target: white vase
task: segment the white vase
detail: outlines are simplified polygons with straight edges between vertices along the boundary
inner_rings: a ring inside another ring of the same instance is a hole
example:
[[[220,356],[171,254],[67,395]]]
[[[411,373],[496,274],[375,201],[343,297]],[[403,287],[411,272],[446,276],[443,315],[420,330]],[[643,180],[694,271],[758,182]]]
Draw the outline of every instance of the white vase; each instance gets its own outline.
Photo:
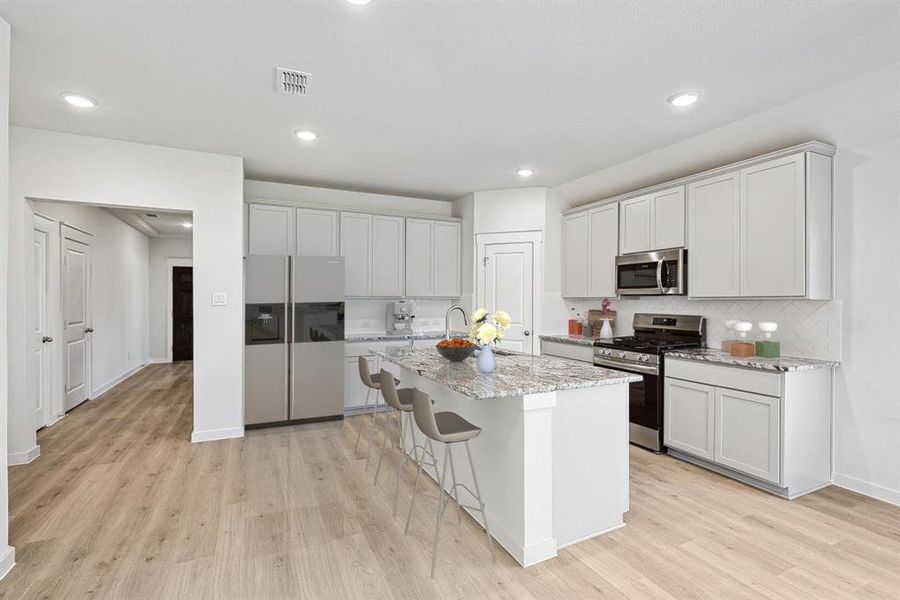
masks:
[[[600,339],[613,339],[614,335],[612,328],[610,324],[611,320],[609,319],[603,319],[603,324],[600,331]]]
[[[494,372],[496,365],[495,357],[490,347],[486,345],[481,347],[479,355],[477,358],[477,367],[481,373],[488,374]]]

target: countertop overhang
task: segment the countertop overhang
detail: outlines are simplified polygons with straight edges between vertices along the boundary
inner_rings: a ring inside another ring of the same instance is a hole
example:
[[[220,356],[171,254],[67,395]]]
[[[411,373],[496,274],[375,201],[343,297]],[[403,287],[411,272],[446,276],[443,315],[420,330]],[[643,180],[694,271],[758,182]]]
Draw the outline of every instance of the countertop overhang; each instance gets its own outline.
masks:
[[[574,361],[553,357],[528,355],[496,349],[496,371],[491,374],[483,374],[478,371],[474,357],[456,363],[445,360],[434,348],[421,348],[411,349],[405,348],[390,348],[375,353],[386,361],[415,372],[421,376],[444,386],[459,394],[478,400],[521,396],[573,389],[622,384],[640,381],[641,376]]]

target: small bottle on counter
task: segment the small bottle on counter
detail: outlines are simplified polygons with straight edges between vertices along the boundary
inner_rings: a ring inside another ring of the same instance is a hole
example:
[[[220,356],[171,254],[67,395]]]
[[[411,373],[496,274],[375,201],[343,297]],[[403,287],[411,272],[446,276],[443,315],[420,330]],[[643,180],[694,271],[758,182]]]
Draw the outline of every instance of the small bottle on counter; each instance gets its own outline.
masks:
[[[577,310],[573,306],[570,310],[570,317],[568,321],[568,335],[577,335],[577,321],[575,317],[576,315],[575,311]]]
[[[723,352],[730,354],[731,352],[731,345],[737,341],[739,341],[734,338],[735,334],[734,327],[740,321],[736,320],[726,320],[725,324],[727,332],[725,341],[723,340],[721,348]]]
[[[584,334],[584,322],[580,313],[576,313],[576,335],[583,336]]]
[[[777,330],[778,326],[776,322],[761,322],[757,325],[763,333],[763,339],[756,342],[755,347],[756,355],[760,357],[769,358],[778,358],[781,356],[780,351],[780,342],[772,339],[772,334]]]

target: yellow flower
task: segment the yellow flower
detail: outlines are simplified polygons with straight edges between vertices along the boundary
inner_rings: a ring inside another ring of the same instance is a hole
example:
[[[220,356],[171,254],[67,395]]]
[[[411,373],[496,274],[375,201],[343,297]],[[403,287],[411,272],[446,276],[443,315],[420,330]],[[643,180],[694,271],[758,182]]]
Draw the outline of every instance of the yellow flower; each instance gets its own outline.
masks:
[[[493,316],[494,321],[501,327],[505,329],[511,326],[511,318],[509,314],[504,311],[496,311]]]
[[[483,308],[479,308],[472,314],[472,320],[475,324],[481,321],[489,314],[487,310]]]
[[[476,339],[482,344],[489,344],[494,342],[497,338],[497,329],[491,324],[484,323],[478,327],[476,334]]]

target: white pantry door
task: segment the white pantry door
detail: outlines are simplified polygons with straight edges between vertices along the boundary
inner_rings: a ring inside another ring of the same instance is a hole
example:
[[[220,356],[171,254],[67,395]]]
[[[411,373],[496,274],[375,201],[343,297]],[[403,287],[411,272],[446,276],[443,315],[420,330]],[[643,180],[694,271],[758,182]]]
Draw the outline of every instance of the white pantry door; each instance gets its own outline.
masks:
[[[498,345],[513,350],[534,354],[534,332],[535,242],[523,240],[521,234],[490,234],[478,242],[478,263],[479,273],[477,289],[477,304],[491,312],[502,310],[510,314],[512,325],[505,333],[504,340]]]
[[[90,235],[63,224],[62,233],[62,277],[65,389],[65,400],[64,409],[68,411],[89,398],[90,390],[90,310]]]
[[[31,301],[32,317],[32,403],[36,411],[36,428],[39,429],[48,425],[51,419],[50,401],[51,397],[51,345],[53,341],[48,317],[49,283],[49,275],[50,237],[54,224],[41,217],[36,215],[33,233],[33,284]]]

